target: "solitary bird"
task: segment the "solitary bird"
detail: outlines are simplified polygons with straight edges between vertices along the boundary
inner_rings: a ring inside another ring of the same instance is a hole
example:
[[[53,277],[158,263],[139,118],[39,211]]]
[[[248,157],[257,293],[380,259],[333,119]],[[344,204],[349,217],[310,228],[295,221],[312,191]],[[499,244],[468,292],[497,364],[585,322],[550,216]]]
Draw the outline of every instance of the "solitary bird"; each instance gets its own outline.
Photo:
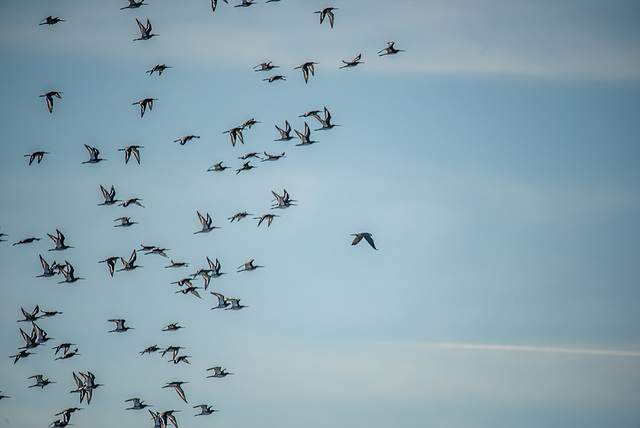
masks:
[[[128,261],[121,257],[120,258],[121,261],[124,266],[123,268],[118,270],[118,272],[123,271],[130,271],[142,266],[135,265],[136,257],[137,257],[136,252],[136,250],[134,249]]]
[[[255,71],[269,71],[275,68],[279,68],[280,67],[276,65],[272,65],[272,61],[268,61],[260,64],[254,67],[253,67]]]
[[[119,9],[121,10],[128,9],[126,8],[132,9],[137,8],[143,5],[146,5],[143,0],[135,1],[137,0],[127,0],[129,1],[129,5],[126,6]]]
[[[61,251],[70,248],[74,248],[64,244],[65,237],[57,228],[56,230],[56,236],[50,235],[52,234],[47,234],[54,242],[55,243],[55,247],[54,248],[49,250],[50,251]]]
[[[323,21],[325,17],[329,18],[330,25],[332,29],[333,28],[334,22],[334,15],[333,10],[337,10],[339,8],[332,7],[328,7],[319,11],[313,12],[320,14],[320,23],[322,24]]]
[[[46,99],[47,106],[50,113],[52,113],[53,109],[53,97],[57,97],[57,98],[61,99],[61,95],[60,97],[61,92],[55,91],[50,91],[45,94],[39,96],[41,97],[45,97]]]
[[[125,164],[128,164],[130,158],[132,154],[133,154],[138,164],[140,164],[140,155],[139,150],[140,148],[144,148],[144,146],[135,145],[131,145],[124,148],[121,148],[117,150],[120,151],[124,151],[125,157]]]
[[[394,46],[395,42],[391,41],[392,42],[387,42],[388,46],[378,52],[379,56],[389,55],[396,54],[399,52],[404,52],[404,50],[396,49]]]
[[[65,20],[61,19],[58,17],[49,16],[40,21],[39,25],[53,25],[59,22],[65,22]]]
[[[374,250],[377,250],[371,234],[367,232],[363,232],[363,233],[352,234],[352,236],[356,236],[355,237],[352,242],[352,245],[356,245],[364,238],[371,246]]]
[[[35,384],[29,386],[29,388],[38,387],[43,388],[43,387],[56,382],[53,382],[48,379],[43,379],[43,375],[39,374],[37,375],[31,376],[27,379],[35,379]]]
[[[315,62],[306,62],[298,66],[293,69],[302,69],[303,75],[306,84],[308,82],[309,72],[313,75],[314,75],[314,65],[319,64]]]
[[[279,139],[273,140],[276,141],[288,141],[294,138],[295,137],[290,136],[291,128],[291,127],[288,121],[285,121],[285,128],[284,130],[276,125],[275,126],[276,128],[279,132],[281,136]]]
[[[149,110],[152,110],[153,105],[153,101],[155,101],[158,99],[150,98],[145,98],[143,99],[138,101],[131,104],[134,105],[139,104],[141,109],[141,117],[143,117],[147,106],[149,107]]]
[[[208,172],[215,171],[219,172],[223,171],[228,168],[229,168],[228,166],[224,166],[222,165],[223,161],[219,162],[220,163],[215,164],[207,169]]]
[[[116,323],[116,328],[113,330],[108,331],[110,332],[116,332],[121,333],[133,328],[125,326],[125,320],[123,319],[110,319],[107,321]]]
[[[116,193],[114,186],[112,185],[110,190],[108,192],[101,184],[100,187],[104,200],[104,202],[97,205],[111,205],[118,201],[119,200],[115,199]]]
[[[294,130],[298,136],[301,141],[298,145],[297,143],[296,146],[307,146],[319,142],[317,141],[311,140],[310,135],[311,131],[306,121],[305,123],[305,130],[304,134],[296,130]]]
[[[149,70],[145,72],[150,74],[150,76],[154,73],[152,72],[157,72],[159,76],[160,75],[161,75],[163,71],[169,68],[173,68],[170,66],[168,66],[164,64],[158,64],[154,66]]]
[[[82,162],[84,164],[90,163],[93,164],[98,163],[101,161],[106,160],[104,159],[99,157],[100,153],[100,152],[97,148],[84,144],[85,147],[88,151],[90,156],[89,160]]]
[[[201,136],[191,135],[187,135],[173,141],[175,142],[179,142],[181,144],[179,145],[184,145],[189,141],[192,139],[199,139],[200,137]]]
[[[172,381],[174,382],[169,382],[162,388],[174,388],[174,389],[181,399],[187,404],[187,400],[184,392],[181,385],[182,385],[189,382],[177,381]]]
[[[254,265],[254,259],[249,260],[249,261],[238,267],[238,272],[247,271],[252,271],[256,269],[264,267],[265,266],[258,265]]]
[[[214,229],[219,228],[212,225],[212,219],[209,213],[206,213],[206,218],[199,213],[199,211],[197,211],[197,213],[199,220],[201,224],[201,230],[194,232],[194,234],[201,233],[207,233],[213,230]]]
[[[351,61],[346,61],[342,60],[342,62],[346,65],[344,65],[338,68],[342,69],[343,68],[354,67],[359,64],[364,63],[361,61],[361,54],[359,54]]]
[[[139,27],[140,33],[141,33],[141,37],[132,40],[135,40],[133,41],[142,40],[147,40],[155,36],[158,36],[158,34],[153,34],[151,33],[152,29],[152,26],[148,18],[145,27],[136,17],[136,21]]]
[[[31,165],[36,159],[38,164],[41,162],[45,154],[50,154],[49,152],[41,151],[36,151],[29,154],[24,155],[24,157],[29,157],[29,165]]]
[[[193,416],[196,416],[209,415],[215,412],[218,412],[218,410],[214,410],[211,405],[201,404],[199,405],[193,406],[193,408],[198,408],[198,407],[202,410],[197,414]]]

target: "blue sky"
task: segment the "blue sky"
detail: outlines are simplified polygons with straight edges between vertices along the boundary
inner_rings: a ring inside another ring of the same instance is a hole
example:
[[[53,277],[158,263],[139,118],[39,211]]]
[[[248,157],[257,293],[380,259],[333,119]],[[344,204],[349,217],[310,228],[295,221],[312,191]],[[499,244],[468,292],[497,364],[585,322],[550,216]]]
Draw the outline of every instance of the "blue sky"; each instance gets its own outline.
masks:
[[[640,8],[632,2],[536,2],[340,1],[335,3],[283,1],[237,9],[220,1],[214,14],[208,1],[163,2],[156,0],[136,10],[119,10],[126,2],[92,5],[72,0],[0,3],[2,116],[0,232],[10,235],[0,245],[1,296],[0,391],[12,398],[0,401],[0,427],[47,426],[59,411],[78,404],[72,372],[91,371],[104,386],[95,391],[92,403],[71,417],[75,426],[153,426],[148,412],[125,411],[127,398],[141,397],[157,411],[176,409],[180,426],[269,427],[564,427],[639,426],[640,411],[638,251],[639,219]],[[19,330],[20,306],[30,311],[35,305],[64,314],[36,321],[53,339],[14,365],[10,358],[23,343]],[[318,143],[306,148],[279,141],[275,125],[304,129],[303,112],[328,107],[338,128],[311,133]],[[173,282],[207,265],[206,257],[219,259],[226,275],[214,280],[201,300],[175,293]],[[167,247],[170,259],[191,263],[187,269],[165,269],[169,259],[138,253],[139,269],[110,276],[101,260],[110,256],[127,257],[143,243]],[[57,283],[62,278],[40,278],[39,253],[49,262],[68,260],[83,280],[71,285]],[[272,192],[285,189],[298,201],[267,228],[251,218],[271,211]],[[191,365],[174,365],[157,355],[138,355],[152,344],[185,346]],[[141,197],[144,207],[103,206],[99,185],[116,187],[118,199]],[[251,162],[258,168],[236,175],[243,153],[287,153],[277,162]],[[240,298],[249,307],[240,311],[210,311],[215,301],[209,290]],[[245,143],[232,147],[225,131],[251,118],[262,122],[245,131]],[[77,344],[81,356],[55,362],[51,347],[66,340]],[[261,80],[275,73],[253,71],[253,66],[271,59],[288,79],[270,84]],[[150,19],[158,37],[138,42],[136,19]],[[55,253],[47,234],[60,228],[73,248]],[[125,164],[120,147],[141,144],[141,164]],[[200,235],[196,211],[209,212],[219,229]],[[352,232],[372,232],[379,252],[365,245],[351,246]],[[333,30],[312,12],[328,6],[338,7]],[[162,385],[184,379],[188,405]],[[306,61],[319,62],[307,85],[295,67]],[[125,318],[134,331],[114,335],[109,318]],[[236,375],[207,380],[205,368],[221,365]],[[106,161],[90,166],[84,144],[98,147]],[[39,372],[57,383],[40,390],[26,378]],[[148,96],[158,99],[142,119],[134,102]],[[376,55],[392,39],[405,52],[384,58]],[[236,267],[253,258],[266,268],[236,274]],[[200,402],[221,410],[212,416],[193,418]],[[61,91],[51,115],[40,93]],[[28,166],[25,153],[48,150],[42,163]],[[114,229],[114,219],[126,215],[140,224]],[[364,63],[352,69],[337,69],[360,52]],[[51,27],[36,24],[50,14],[67,20]],[[173,67],[159,76],[144,73],[162,62]],[[226,219],[245,209],[253,215],[236,224]],[[206,171],[220,160],[232,168],[220,174]],[[181,146],[172,141],[190,133],[202,137]],[[172,334],[159,330],[173,321],[186,327]],[[43,239],[30,245],[10,245],[32,235]]]

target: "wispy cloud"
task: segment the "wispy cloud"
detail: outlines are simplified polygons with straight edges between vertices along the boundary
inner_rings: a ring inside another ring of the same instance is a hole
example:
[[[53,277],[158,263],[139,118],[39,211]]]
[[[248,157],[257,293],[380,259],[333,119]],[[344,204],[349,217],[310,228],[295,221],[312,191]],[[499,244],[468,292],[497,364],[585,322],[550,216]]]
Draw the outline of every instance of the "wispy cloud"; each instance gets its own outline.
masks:
[[[463,343],[440,342],[438,343],[423,343],[423,346],[447,349],[476,350],[499,351],[539,352],[544,353],[558,353],[571,354],[594,355],[632,357],[640,357],[640,351],[629,351],[621,350],[599,349],[571,348],[557,347],[532,346],[514,345],[481,344]]]

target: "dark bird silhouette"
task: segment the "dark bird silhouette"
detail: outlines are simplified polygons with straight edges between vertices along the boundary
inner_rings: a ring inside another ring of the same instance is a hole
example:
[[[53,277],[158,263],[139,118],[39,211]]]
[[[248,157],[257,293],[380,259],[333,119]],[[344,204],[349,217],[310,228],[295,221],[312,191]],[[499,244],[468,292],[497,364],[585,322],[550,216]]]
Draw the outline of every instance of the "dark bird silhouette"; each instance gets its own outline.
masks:
[[[60,97],[61,92],[55,91],[50,91],[45,94],[39,96],[41,97],[45,97],[46,99],[47,106],[50,113],[54,112],[53,111],[53,97],[57,97],[57,98],[61,99],[61,95]]]
[[[366,232],[354,234],[351,235],[356,237],[352,240],[352,245],[356,245],[364,238],[371,246],[374,250],[378,250],[376,247],[371,234],[367,232]]]

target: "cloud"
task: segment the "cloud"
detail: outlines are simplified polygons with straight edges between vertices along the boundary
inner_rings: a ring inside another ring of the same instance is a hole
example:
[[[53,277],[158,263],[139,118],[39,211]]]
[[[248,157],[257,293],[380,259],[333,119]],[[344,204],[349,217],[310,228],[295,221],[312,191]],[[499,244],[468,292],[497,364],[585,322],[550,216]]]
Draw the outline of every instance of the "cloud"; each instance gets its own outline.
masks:
[[[507,345],[483,344],[459,343],[451,343],[443,342],[441,343],[423,343],[422,346],[449,349],[472,350],[505,351],[533,352],[552,353],[570,354],[593,355],[630,357],[640,357],[640,351],[628,351],[620,350],[598,349],[570,348],[556,347],[529,346]]]

